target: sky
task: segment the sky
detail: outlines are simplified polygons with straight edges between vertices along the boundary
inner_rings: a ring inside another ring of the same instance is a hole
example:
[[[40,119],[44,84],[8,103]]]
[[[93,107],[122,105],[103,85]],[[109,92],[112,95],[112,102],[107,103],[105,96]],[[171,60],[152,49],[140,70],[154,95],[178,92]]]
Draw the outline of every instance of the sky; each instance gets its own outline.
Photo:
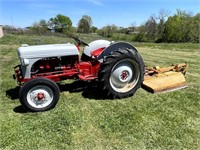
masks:
[[[103,26],[115,24],[115,25],[124,27],[128,27],[132,25],[138,26],[145,22],[151,15],[158,15],[160,10],[165,10],[171,13],[169,15],[174,15],[178,9],[190,12],[194,15],[200,12],[200,0],[0,0],[0,25],[10,25],[23,28],[29,26],[33,25],[33,23],[38,22],[42,19],[48,20],[54,17],[58,14],[61,14],[67,16],[72,20],[73,26],[77,27],[79,21],[83,15],[88,15],[92,18],[93,26],[100,28],[104,27]]]

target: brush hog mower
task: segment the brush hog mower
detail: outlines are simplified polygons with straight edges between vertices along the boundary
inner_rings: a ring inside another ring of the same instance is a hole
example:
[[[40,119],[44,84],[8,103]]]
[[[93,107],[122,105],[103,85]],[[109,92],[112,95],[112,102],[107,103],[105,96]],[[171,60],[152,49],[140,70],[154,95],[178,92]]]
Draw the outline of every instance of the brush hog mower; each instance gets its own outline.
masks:
[[[143,87],[151,92],[160,92],[169,89],[185,87],[187,86],[183,75],[187,69],[187,65],[180,65],[172,66],[163,71],[162,69],[145,67],[144,63],[141,56],[134,46],[124,42],[112,42],[105,40],[96,40],[88,44],[79,39],[74,36],[74,40],[78,43],[75,45],[70,43],[64,44],[58,44],[44,45],[30,46],[25,44],[18,48],[18,54],[21,64],[14,67],[15,73],[13,76],[21,87],[19,93],[19,99],[22,105],[29,111],[37,112],[40,111],[45,111],[55,107],[59,99],[60,91],[57,82],[68,79],[76,79],[86,81],[97,80],[99,84],[98,85],[104,94],[109,97],[116,98],[121,98],[128,97],[134,94],[139,87]],[[85,45],[83,53],[79,58],[80,52],[80,45]]]
[[[145,69],[145,75],[144,80],[142,84],[142,87],[148,91],[152,93],[158,93],[172,91],[188,87],[188,85],[186,81],[184,76],[188,68],[188,65],[184,63],[185,64],[172,65],[169,67],[165,68],[155,67],[151,68],[147,67]]]

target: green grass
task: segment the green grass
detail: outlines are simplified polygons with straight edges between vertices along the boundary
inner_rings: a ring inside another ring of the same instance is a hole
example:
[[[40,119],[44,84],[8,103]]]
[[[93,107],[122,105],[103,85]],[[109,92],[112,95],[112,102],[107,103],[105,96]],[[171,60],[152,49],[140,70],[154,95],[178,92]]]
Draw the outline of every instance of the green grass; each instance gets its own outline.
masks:
[[[199,107],[200,91],[199,48],[197,44],[183,43],[185,44],[164,44],[142,43],[132,43],[137,47],[143,58],[146,65],[151,66],[157,65],[162,66],[167,66],[173,63],[180,63],[187,62],[190,68],[186,75],[189,87],[185,89],[168,93],[157,94],[153,95],[140,88],[134,96],[120,100],[102,100],[101,96],[91,83],[73,82],[73,80],[66,81],[67,84],[61,84],[62,90],[60,100],[55,108],[49,111],[40,113],[28,113],[21,107],[18,98],[18,90],[17,85],[12,78],[13,71],[13,67],[19,63],[17,56],[17,49],[21,43],[34,44],[65,43],[72,40],[67,38],[59,37],[31,36],[19,36],[9,35],[0,39],[0,64],[1,73],[0,80],[1,84],[0,115],[0,149],[4,150],[11,149],[33,150],[38,149],[44,150],[65,149],[70,149],[85,150],[92,149],[96,150],[115,149],[123,150],[144,149],[172,149],[176,150],[181,149],[199,149],[199,145],[200,133],[199,134],[200,122],[199,118],[200,112]],[[87,42],[100,38],[102,38],[96,35],[79,35]],[[41,39],[35,42],[34,39]]]

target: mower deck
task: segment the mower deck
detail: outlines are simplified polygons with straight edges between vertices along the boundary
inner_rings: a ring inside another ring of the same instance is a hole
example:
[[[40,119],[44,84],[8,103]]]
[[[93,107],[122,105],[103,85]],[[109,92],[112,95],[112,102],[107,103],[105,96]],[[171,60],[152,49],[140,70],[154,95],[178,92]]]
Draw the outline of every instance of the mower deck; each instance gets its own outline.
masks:
[[[165,68],[157,68],[159,67],[150,68],[146,67],[146,72],[142,86],[144,89],[152,93],[159,93],[172,91],[182,89],[188,87],[188,85],[185,79],[184,75],[188,67],[186,64],[180,64],[178,65],[172,65],[171,67]]]

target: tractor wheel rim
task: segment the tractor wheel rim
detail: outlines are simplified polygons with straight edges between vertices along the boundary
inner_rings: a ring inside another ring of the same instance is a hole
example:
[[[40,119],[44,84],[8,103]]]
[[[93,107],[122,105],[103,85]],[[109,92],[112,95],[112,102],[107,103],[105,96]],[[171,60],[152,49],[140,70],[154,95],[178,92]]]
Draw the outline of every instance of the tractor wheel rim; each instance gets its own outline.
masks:
[[[111,71],[110,79],[109,81],[112,88],[117,92],[124,93],[129,91],[133,89],[136,85],[139,79],[140,73],[138,64],[133,60],[131,59],[124,59],[118,62],[118,63],[114,65]]]
[[[51,104],[51,103],[53,100],[53,93],[52,89],[49,88],[49,87],[41,85],[37,85],[39,86],[36,86],[30,89],[27,95],[27,101],[30,106],[36,108],[44,108]]]

